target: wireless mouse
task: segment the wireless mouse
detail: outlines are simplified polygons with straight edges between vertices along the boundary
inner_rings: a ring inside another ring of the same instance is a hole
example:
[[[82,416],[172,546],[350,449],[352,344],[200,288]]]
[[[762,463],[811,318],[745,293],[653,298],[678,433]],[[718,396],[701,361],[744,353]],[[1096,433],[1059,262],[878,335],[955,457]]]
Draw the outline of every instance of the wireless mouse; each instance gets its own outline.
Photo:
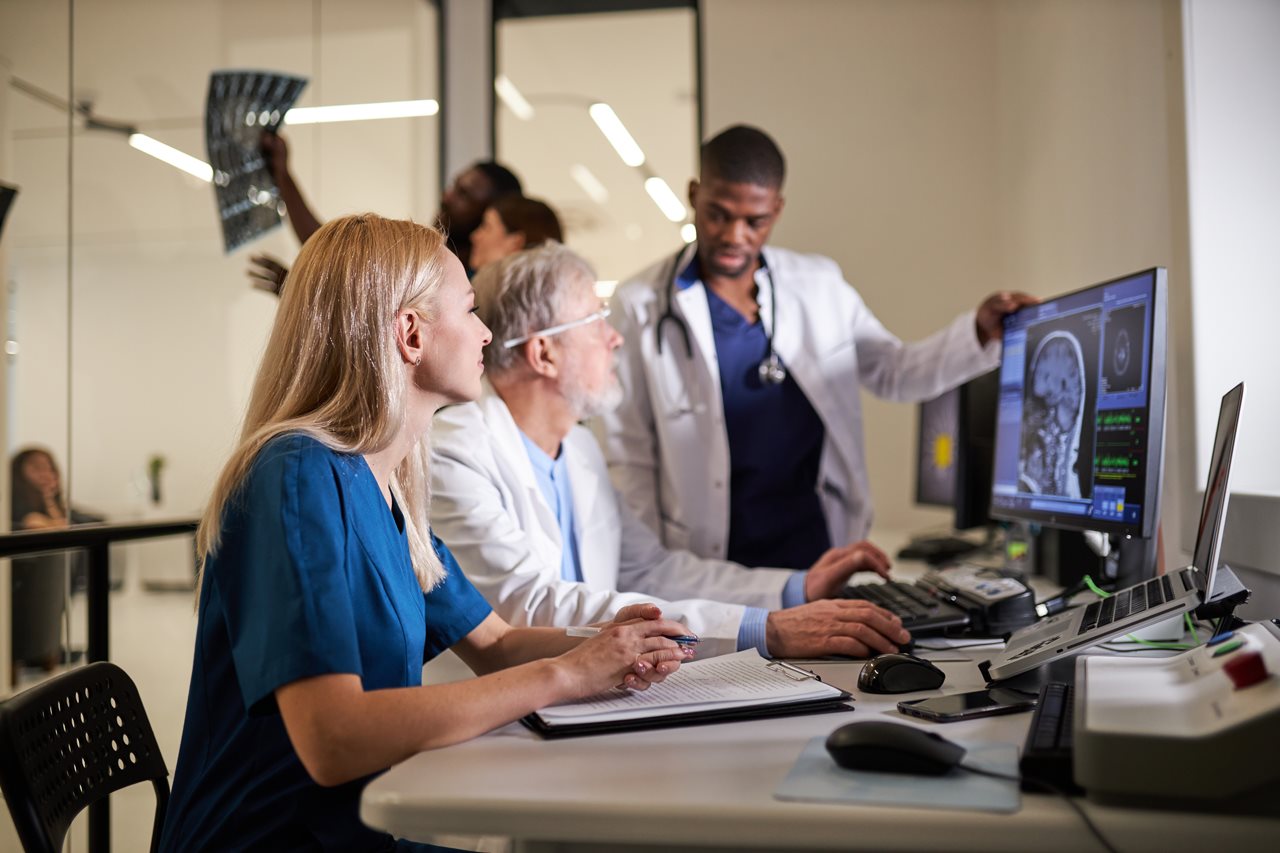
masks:
[[[833,731],[826,740],[826,748],[838,765],[846,769],[919,775],[942,775],[960,763],[966,753],[966,749],[936,734],[903,724],[886,721],[863,721],[846,724]]]
[[[858,679],[858,688],[869,693],[884,694],[905,693],[939,688],[945,680],[945,673],[929,661],[906,653],[882,654],[870,660],[863,666]]]

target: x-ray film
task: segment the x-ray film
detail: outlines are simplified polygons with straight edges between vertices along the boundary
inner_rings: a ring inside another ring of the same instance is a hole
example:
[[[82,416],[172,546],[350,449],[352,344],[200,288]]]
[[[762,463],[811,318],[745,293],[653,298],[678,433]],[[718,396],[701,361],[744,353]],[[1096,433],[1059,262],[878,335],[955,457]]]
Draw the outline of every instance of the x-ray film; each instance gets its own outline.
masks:
[[[227,253],[280,225],[284,210],[278,190],[260,149],[261,133],[277,131],[285,114],[294,104],[307,84],[306,78],[268,72],[224,71],[211,73],[206,106],[206,141],[209,159],[214,171],[215,196]]]
[[[18,192],[18,188],[13,186],[0,183],[0,237],[3,236],[4,227],[8,212]]]

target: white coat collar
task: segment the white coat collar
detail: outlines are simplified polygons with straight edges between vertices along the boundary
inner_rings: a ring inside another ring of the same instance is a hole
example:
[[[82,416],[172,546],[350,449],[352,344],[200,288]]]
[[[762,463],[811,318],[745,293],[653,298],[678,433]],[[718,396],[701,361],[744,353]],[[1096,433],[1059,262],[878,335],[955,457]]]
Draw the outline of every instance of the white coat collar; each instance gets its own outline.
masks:
[[[596,553],[599,537],[590,536],[588,530],[597,502],[611,497],[601,491],[607,487],[605,472],[602,465],[592,465],[591,447],[581,448],[577,446],[583,440],[594,443],[595,439],[584,430],[574,427],[562,442],[561,451],[565,455],[574,509],[574,527],[578,541],[579,564],[586,583],[616,584],[616,577],[595,578],[593,570],[616,565],[618,555]],[[540,527],[557,549],[556,562],[558,567],[564,546],[557,521],[540,488],[520,431],[508,407],[488,381],[484,379],[481,398],[477,401],[492,432],[495,443],[514,468],[519,480],[519,486],[533,507]]]
[[[495,444],[510,465],[514,467],[524,499],[530,502],[543,533],[559,548],[564,547],[555,515],[538,486],[535,472],[524,445],[519,428],[505,403],[485,378],[482,382],[482,393],[477,402],[492,433]]]

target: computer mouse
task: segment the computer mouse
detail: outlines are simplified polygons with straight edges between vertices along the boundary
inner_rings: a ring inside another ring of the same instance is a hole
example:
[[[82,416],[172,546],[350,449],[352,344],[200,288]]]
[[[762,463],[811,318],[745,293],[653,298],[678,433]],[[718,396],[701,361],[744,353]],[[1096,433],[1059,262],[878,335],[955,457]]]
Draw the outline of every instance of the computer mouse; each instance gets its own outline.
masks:
[[[870,660],[863,666],[858,679],[858,688],[869,693],[884,694],[905,693],[939,688],[945,682],[945,673],[931,662],[909,654],[894,653],[880,655]]]
[[[938,735],[908,725],[886,721],[863,721],[849,723],[834,730],[826,740],[826,748],[838,765],[847,769],[919,775],[943,775],[960,762],[968,750]]]

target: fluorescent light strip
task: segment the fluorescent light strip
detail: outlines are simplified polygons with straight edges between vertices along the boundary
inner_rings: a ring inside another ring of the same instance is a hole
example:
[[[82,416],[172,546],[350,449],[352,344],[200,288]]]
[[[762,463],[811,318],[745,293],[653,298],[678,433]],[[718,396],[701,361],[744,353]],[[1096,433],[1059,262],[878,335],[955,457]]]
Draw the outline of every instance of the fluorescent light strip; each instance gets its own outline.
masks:
[[[294,108],[285,113],[284,124],[294,125],[427,116],[436,115],[439,111],[439,103],[432,99],[420,100]]]
[[[524,121],[531,121],[535,115],[535,110],[510,79],[503,73],[497,77],[494,84],[496,94],[513,114],[518,118]]]
[[[585,165],[575,163],[569,170],[572,178],[587,195],[599,204],[604,205],[608,200],[609,194],[607,189]]]
[[[643,182],[645,189],[664,215],[672,222],[682,222],[687,216],[687,209],[664,180],[658,177],[650,177]]]
[[[681,237],[686,244],[693,243],[696,239],[697,234],[695,225],[692,223],[686,223],[681,226],[680,233]]]
[[[160,160],[206,182],[211,182],[213,177],[213,168],[207,163],[142,133],[132,133],[128,140],[131,147]]]
[[[641,149],[611,107],[607,104],[601,102],[590,105],[589,112],[590,116],[626,165],[633,167],[641,166],[645,161],[645,157]]]

